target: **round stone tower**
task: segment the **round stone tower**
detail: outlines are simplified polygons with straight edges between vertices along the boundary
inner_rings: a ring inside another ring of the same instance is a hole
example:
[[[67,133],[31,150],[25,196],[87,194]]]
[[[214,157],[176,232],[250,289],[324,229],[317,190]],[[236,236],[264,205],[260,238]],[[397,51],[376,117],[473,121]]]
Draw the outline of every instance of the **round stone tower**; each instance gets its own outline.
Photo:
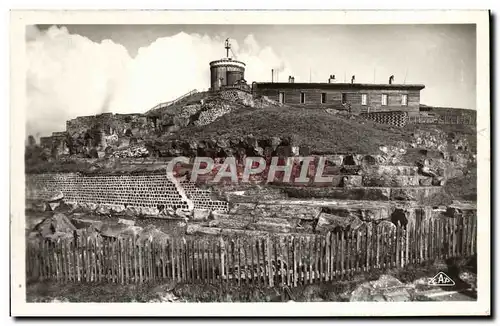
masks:
[[[228,38],[225,43],[226,53],[226,58],[221,59],[210,62],[211,84],[210,90],[216,91],[225,86],[230,86],[237,85],[240,81],[244,80],[245,63],[241,62],[229,57],[229,53],[231,46]]]

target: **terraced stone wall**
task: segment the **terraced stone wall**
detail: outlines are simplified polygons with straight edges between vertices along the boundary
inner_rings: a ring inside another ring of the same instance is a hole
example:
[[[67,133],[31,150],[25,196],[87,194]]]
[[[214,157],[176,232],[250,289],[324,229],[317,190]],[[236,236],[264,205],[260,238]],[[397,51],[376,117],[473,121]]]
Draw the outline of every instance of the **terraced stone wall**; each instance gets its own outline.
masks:
[[[144,210],[149,214],[158,214],[163,208],[182,209],[190,210],[195,208],[227,211],[227,203],[212,200],[209,195],[209,190],[198,189],[194,184],[186,183],[182,184],[174,182],[166,175],[128,175],[86,176],[70,173],[61,174],[39,174],[26,176],[26,199],[31,200],[48,200],[60,192],[65,202],[83,205],[97,205],[127,207],[132,207]]]

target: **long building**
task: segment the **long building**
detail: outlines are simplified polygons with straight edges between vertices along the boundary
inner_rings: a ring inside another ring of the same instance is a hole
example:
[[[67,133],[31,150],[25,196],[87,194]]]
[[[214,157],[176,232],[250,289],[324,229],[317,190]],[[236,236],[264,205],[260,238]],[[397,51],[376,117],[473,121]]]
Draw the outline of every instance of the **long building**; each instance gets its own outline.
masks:
[[[295,83],[292,78],[292,82],[254,82],[252,85],[253,92],[257,95],[264,96],[281,103],[292,106],[319,108],[317,107],[340,109],[344,108],[350,110],[354,113],[392,111],[405,111],[411,113],[418,113],[420,105],[420,91],[426,86],[418,84],[391,84],[339,83],[332,82],[326,83]]]

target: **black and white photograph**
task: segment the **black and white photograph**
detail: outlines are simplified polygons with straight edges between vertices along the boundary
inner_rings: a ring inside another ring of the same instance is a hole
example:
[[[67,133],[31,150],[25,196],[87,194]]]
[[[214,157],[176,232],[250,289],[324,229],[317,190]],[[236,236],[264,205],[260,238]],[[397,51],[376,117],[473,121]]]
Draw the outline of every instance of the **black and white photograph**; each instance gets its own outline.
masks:
[[[490,315],[490,192],[489,15],[487,11],[435,12],[212,12],[52,12],[12,11],[16,44],[11,50],[12,115],[11,202],[11,279],[13,315],[80,315],[85,306],[89,315],[158,315],[181,316],[337,316]]]

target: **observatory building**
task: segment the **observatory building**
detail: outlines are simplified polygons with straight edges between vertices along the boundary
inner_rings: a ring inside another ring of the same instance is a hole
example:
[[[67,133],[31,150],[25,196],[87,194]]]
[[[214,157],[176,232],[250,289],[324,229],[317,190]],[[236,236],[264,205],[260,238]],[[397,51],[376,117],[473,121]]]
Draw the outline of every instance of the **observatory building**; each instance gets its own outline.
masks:
[[[231,44],[227,38],[225,43],[226,53],[226,58],[224,58],[210,62],[210,72],[211,84],[210,91],[216,91],[228,86],[236,86],[242,84],[247,84],[244,78],[245,68],[245,63],[238,61],[234,59],[229,56],[230,50],[234,58],[234,54],[231,49]]]

